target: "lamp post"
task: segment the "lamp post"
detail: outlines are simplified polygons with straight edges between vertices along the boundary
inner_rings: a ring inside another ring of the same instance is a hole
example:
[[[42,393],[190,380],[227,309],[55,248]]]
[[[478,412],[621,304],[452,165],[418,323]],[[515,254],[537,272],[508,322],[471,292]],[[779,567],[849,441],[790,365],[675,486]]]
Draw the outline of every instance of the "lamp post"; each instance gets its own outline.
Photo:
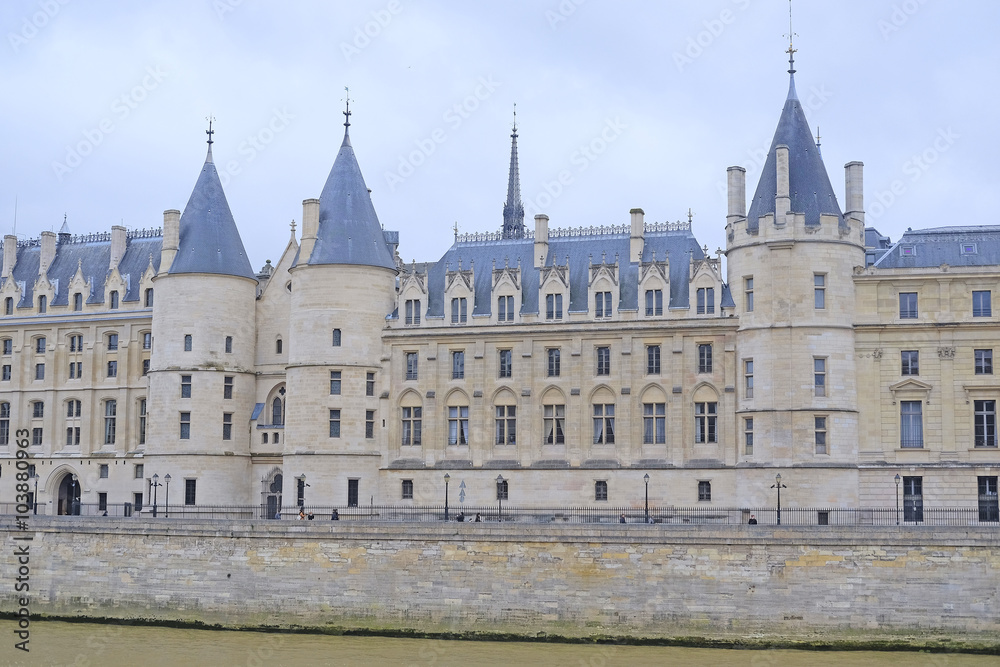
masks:
[[[444,520],[447,522],[449,519],[449,486],[450,474],[446,472],[444,475],[445,487],[445,495],[444,516]]]
[[[33,514],[37,516],[37,505],[38,487],[39,475],[34,471],[31,478],[34,482],[34,493],[32,497],[33,501]]]
[[[648,524],[650,520],[649,514],[648,489],[649,481],[650,477],[649,477],[648,473],[644,475],[645,489],[645,522]]]
[[[303,473],[296,478],[298,485],[297,492],[300,511],[304,511],[305,488],[311,486],[305,482],[307,476]]]
[[[503,489],[503,485],[505,481],[501,474],[498,474],[498,477],[496,478],[497,486],[498,512],[498,522],[502,522],[502,507]]]
[[[70,515],[79,515],[80,509],[80,504],[77,498],[78,488],[78,481],[75,473],[71,478],[71,487],[70,510]]]
[[[157,515],[157,491],[158,487],[163,485],[159,482],[159,478],[158,474],[154,474],[150,485],[153,490],[154,495],[153,512],[154,519]]]
[[[899,486],[901,479],[900,475],[897,473],[894,478],[896,489],[896,525],[898,526],[900,522],[899,519]]]
[[[166,493],[165,504],[165,517],[168,518],[169,516],[169,485],[171,478],[169,473],[165,475],[164,480],[166,484],[165,495]]]
[[[777,525],[781,525],[781,515],[780,492],[781,488],[787,488],[787,486],[781,484],[781,476],[779,472],[775,477],[776,483],[770,487],[777,490]]]

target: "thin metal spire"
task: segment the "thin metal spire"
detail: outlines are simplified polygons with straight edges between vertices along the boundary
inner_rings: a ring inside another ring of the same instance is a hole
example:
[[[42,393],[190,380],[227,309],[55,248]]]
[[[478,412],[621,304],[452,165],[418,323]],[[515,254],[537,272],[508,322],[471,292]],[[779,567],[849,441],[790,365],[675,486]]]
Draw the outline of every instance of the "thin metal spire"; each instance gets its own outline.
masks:
[[[502,238],[509,239],[519,239],[524,237],[524,210],[521,198],[517,149],[516,105],[515,103],[511,137],[512,141],[507,198],[503,208],[503,219]]]
[[[785,52],[789,54],[789,68],[788,73],[793,75],[796,71],[794,67],[794,53],[798,51],[793,46],[793,38],[795,34],[792,27],[792,0],[789,0],[789,31],[788,35],[789,41],[789,49]]]
[[[349,95],[349,88],[345,86],[345,110],[343,113],[345,116],[345,133],[347,132],[346,128],[349,128],[350,124],[349,120],[351,113],[349,107],[350,100]]]
[[[208,152],[206,162],[213,162],[212,150],[213,138],[214,130],[212,129],[212,125],[215,119],[211,114],[205,118],[209,123],[208,130],[205,131],[208,136],[207,145],[208,143]]]

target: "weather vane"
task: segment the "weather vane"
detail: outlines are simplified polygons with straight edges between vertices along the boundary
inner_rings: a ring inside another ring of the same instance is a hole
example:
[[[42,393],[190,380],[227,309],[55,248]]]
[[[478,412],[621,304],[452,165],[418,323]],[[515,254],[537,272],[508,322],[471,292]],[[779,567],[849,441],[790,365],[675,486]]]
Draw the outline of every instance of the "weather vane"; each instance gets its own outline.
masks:
[[[516,134],[516,103],[514,103],[513,108],[513,133]]]
[[[349,117],[351,114],[349,107],[350,100],[349,95],[349,88],[345,86],[345,112],[343,112],[345,116],[345,127],[350,127]]]
[[[209,138],[207,143],[208,143],[210,147],[213,142],[212,135],[214,134],[214,130],[212,128],[212,124],[215,119],[211,114],[205,118],[209,123],[209,129],[205,131]]]
[[[792,0],[789,0],[789,31],[788,35],[789,41],[789,47],[786,52],[789,56],[790,69],[787,71],[791,74],[795,74],[794,63],[794,53],[798,51],[793,48],[793,37],[797,34],[793,32],[792,23]]]

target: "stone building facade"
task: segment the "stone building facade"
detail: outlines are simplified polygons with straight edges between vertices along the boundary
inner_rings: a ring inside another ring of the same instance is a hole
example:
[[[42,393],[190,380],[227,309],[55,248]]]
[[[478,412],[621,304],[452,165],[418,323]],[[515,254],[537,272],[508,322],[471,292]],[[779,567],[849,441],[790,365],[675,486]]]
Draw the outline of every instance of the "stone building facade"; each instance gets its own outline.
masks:
[[[146,505],[171,475],[174,505],[309,506],[442,503],[449,474],[454,501],[487,505],[498,496],[518,505],[641,505],[647,491],[652,505],[748,507],[773,505],[775,476],[781,474],[789,507],[889,506],[902,490],[909,520],[920,520],[920,507],[982,506],[995,519],[998,454],[993,351],[1000,342],[990,294],[1000,283],[1000,227],[956,227],[907,232],[897,244],[865,225],[861,162],[846,164],[842,210],[796,94],[793,69],[789,91],[757,189],[747,205],[745,171],[730,167],[726,249],[713,256],[698,244],[689,222],[649,222],[637,207],[622,226],[551,228],[545,214],[526,227],[518,183],[516,126],[512,135],[511,169],[501,231],[459,236],[439,261],[405,266],[398,260],[399,233],[382,229],[349,138],[349,110],[342,145],[318,199],[305,199],[300,236],[293,230],[279,260],[253,272],[209,152],[185,211],[166,210],[162,230],[72,236],[67,229],[30,241],[4,237],[0,313],[0,503],[16,501],[14,457],[25,432],[41,513],[69,513],[78,499],[88,512]]]

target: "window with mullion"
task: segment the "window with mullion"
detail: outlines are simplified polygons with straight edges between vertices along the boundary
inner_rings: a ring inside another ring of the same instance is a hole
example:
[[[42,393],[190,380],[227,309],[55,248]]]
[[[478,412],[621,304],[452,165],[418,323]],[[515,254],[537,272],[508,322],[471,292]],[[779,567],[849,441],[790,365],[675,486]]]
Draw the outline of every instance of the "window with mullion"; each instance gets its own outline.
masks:
[[[922,419],[922,401],[900,401],[900,408],[901,423],[900,434],[900,446],[903,448],[923,448]]]
[[[593,404],[593,416],[594,444],[614,444],[615,440],[614,424],[615,404]]]
[[[448,426],[449,430],[448,441],[448,445],[459,446],[464,446],[469,444],[468,437],[469,433],[468,428],[468,418],[469,410],[468,406],[450,406],[448,409]]]
[[[979,448],[984,447],[997,447],[996,416],[996,400],[974,400],[974,427],[975,447]]]

